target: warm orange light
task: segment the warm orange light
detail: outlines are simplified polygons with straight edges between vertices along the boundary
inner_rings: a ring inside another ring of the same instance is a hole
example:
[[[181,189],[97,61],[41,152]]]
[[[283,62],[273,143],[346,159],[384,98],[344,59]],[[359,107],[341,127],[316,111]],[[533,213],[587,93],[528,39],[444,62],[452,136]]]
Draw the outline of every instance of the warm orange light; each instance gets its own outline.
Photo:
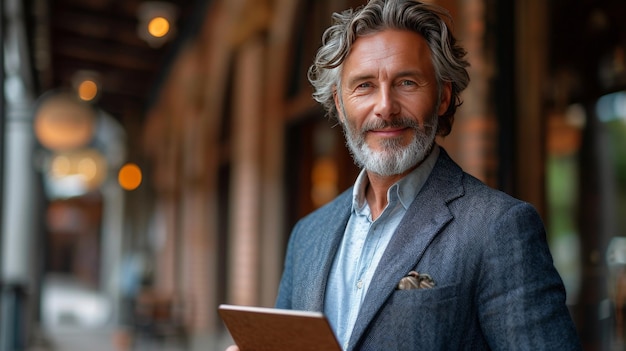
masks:
[[[50,170],[53,176],[59,178],[69,175],[71,172],[71,162],[67,155],[58,155],[52,159]]]
[[[87,181],[89,181],[95,178],[98,172],[98,167],[95,160],[92,158],[84,158],[78,162],[77,167],[78,173],[82,175]]]
[[[34,130],[38,140],[43,146],[51,150],[60,151],[64,151],[77,149],[87,144],[91,139],[94,133],[96,116],[93,109],[86,103],[75,97],[77,96],[64,93],[60,93],[49,97],[46,97],[36,112],[34,124]]]
[[[315,206],[318,207],[328,202],[338,194],[337,190],[338,174],[337,166],[333,159],[329,157],[321,157],[314,161],[311,177],[312,184],[311,193],[311,197]]]
[[[158,16],[150,20],[148,24],[148,32],[153,36],[157,38],[164,37],[169,32],[170,28],[170,23],[166,18]]]
[[[78,94],[80,98],[84,101],[89,101],[93,100],[96,96],[98,92],[98,87],[96,83],[94,81],[90,80],[83,80],[79,85],[78,90]]]
[[[132,163],[123,165],[118,174],[118,181],[121,187],[126,190],[133,190],[138,188],[142,181],[142,174],[141,170],[137,165]]]
[[[78,150],[59,152],[53,155],[50,161],[49,168],[49,173],[54,182],[65,182],[66,185],[70,182],[79,182],[81,187],[88,191],[96,189],[105,181],[107,174],[107,162],[103,155],[96,149],[82,149]]]

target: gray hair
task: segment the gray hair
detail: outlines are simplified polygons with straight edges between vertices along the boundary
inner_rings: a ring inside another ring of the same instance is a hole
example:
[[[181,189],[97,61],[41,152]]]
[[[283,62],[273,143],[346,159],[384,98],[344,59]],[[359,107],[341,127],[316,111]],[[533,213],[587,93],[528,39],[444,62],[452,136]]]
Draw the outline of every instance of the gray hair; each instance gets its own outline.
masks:
[[[452,23],[452,19],[448,11],[436,5],[412,0],[371,0],[364,6],[332,14],[333,25],[326,30],[322,37],[322,44],[308,72],[308,78],[314,88],[313,98],[325,108],[330,117],[337,117],[337,111],[334,102],[333,95],[340,84],[342,66],[356,39],[361,36],[390,29],[409,30],[420,34],[427,42],[430,49],[434,68],[440,90],[444,82],[451,82],[452,90],[451,102],[447,110],[439,119],[437,134],[443,136],[448,135],[451,131],[456,109],[461,103],[459,95],[467,86],[470,79],[466,68],[470,65],[465,59],[466,51],[458,43],[447,23]]]

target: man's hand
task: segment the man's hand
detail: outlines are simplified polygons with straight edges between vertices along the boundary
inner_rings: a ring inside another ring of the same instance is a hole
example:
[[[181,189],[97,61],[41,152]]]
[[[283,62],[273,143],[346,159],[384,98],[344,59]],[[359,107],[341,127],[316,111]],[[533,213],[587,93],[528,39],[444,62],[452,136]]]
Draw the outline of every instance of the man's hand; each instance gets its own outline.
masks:
[[[241,350],[237,347],[239,346],[233,345],[232,345],[228,347],[227,348],[225,351],[239,351]]]

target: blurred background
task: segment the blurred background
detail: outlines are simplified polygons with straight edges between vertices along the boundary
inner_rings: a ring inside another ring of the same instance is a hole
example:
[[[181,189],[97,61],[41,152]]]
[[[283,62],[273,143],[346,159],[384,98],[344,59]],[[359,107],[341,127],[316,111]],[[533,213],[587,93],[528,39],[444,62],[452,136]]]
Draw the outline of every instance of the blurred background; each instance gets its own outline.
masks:
[[[345,148],[341,131],[312,99],[306,71],[333,12],[365,3],[360,0],[0,0],[0,127],[0,351],[31,350],[221,350],[231,341],[216,312],[220,303],[273,306],[286,242],[293,223],[352,184],[358,172]],[[471,81],[451,134],[440,142],[464,169],[490,185],[534,204],[544,219],[556,265],[566,284],[569,307],[586,350],[624,350],[626,284],[626,2],[622,0],[437,0],[455,17],[455,33],[469,53]]]

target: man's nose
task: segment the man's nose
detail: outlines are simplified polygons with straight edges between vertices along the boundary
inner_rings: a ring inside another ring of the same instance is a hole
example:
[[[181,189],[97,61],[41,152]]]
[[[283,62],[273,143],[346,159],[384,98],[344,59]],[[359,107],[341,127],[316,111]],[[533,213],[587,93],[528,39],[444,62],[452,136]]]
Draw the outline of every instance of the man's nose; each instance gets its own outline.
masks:
[[[382,86],[378,92],[376,104],[374,111],[377,117],[384,119],[389,119],[395,117],[399,112],[400,106],[392,88],[387,86]]]

